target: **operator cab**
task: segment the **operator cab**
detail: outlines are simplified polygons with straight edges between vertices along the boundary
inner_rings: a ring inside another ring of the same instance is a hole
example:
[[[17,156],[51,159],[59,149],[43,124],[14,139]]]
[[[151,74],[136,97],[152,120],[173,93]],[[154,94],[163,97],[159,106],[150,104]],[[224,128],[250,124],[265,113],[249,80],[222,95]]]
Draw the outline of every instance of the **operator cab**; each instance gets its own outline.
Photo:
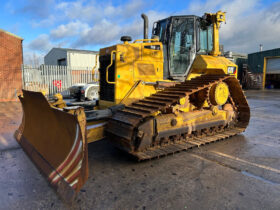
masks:
[[[157,36],[163,44],[164,56],[164,79],[173,79],[184,80],[188,74],[191,68],[191,66],[197,54],[208,54],[212,51],[213,45],[213,28],[211,22],[205,18],[200,17],[191,15],[192,16],[172,16],[168,18],[160,20],[154,23],[152,32],[153,36]]]

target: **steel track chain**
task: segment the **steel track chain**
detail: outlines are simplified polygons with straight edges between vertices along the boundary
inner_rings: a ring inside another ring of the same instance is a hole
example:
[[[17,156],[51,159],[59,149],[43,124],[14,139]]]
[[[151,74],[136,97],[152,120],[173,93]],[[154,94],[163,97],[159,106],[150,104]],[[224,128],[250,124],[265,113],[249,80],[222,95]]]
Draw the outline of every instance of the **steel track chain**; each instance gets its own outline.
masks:
[[[108,123],[106,130],[112,140],[118,142],[121,147],[140,160],[156,158],[192,148],[201,146],[207,143],[210,143],[236,135],[244,131],[248,125],[250,117],[250,110],[246,98],[238,81],[235,77],[227,75],[202,75],[202,76],[177,84],[172,87],[169,87],[150,96],[133,103],[125,107],[125,109],[116,113]],[[210,133],[213,135],[191,138],[185,137],[187,138],[178,137],[180,141],[173,141],[169,135],[168,140],[169,138],[168,144],[148,148],[144,151],[135,151],[131,150],[138,126],[155,113],[159,111],[163,113],[169,108],[179,104],[179,100],[184,97],[189,97],[205,89],[206,93],[205,97],[208,97],[208,91],[212,85],[222,81],[224,82],[229,86],[230,95],[229,100],[233,106],[237,116],[237,121],[232,128],[227,128],[222,132]]]

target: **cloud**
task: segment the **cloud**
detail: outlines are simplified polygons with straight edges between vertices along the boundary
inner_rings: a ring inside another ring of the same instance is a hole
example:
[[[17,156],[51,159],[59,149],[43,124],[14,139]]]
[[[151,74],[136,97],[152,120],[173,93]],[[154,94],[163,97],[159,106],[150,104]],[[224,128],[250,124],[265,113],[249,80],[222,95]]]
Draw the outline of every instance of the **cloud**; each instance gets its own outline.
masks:
[[[51,39],[57,40],[62,39],[68,37],[72,37],[76,35],[79,35],[82,31],[86,31],[90,29],[89,28],[88,24],[84,23],[81,22],[77,20],[77,21],[70,22],[66,24],[62,24],[60,25],[56,28],[52,30],[51,29],[50,35]]]
[[[53,44],[51,43],[49,39],[49,35],[45,34],[42,34],[40,35],[35,39],[28,44],[27,47],[31,50],[42,52],[46,52],[50,50],[53,46]]]
[[[120,42],[120,37],[124,35],[130,36],[134,39],[138,39],[143,37],[143,21],[140,16],[142,12],[146,13],[149,18],[149,35],[151,35],[152,23],[157,20],[165,18],[171,15],[182,15],[193,14],[201,16],[206,12],[215,12],[219,10],[226,11],[227,24],[222,24],[220,31],[220,43],[224,44],[225,50],[247,53],[250,52],[258,51],[259,44],[263,44],[264,49],[268,49],[280,47],[278,39],[280,32],[280,1],[269,6],[259,0],[234,0],[230,1],[218,0],[204,0],[198,1],[192,0],[188,7],[180,8],[176,11],[170,12],[169,7],[164,10],[157,11],[157,2],[153,1],[137,0],[129,0],[118,5],[112,1],[82,0],[65,1],[45,0],[39,2],[34,0],[28,0],[28,4],[21,10],[29,14],[35,11],[34,18],[31,22],[32,27],[46,27],[42,34],[28,44],[28,49],[36,50],[38,52],[47,52],[52,46],[71,47],[89,49],[106,46]],[[54,2],[50,8],[49,2]],[[38,8],[46,11],[39,11],[37,12]],[[175,1],[174,4],[180,4]]]
[[[38,21],[34,20],[31,20],[31,25],[33,28],[42,27],[49,27],[53,25],[57,20],[57,17],[54,15],[50,15],[46,18],[42,19]]]
[[[94,16],[94,7],[90,4],[88,4],[84,5],[83,1],[75,1],[71,2],[62,2],[56,5],[55,9],[64,13],[65,17],[66,17],[71,20],[72,19],[87,20],[92,19],[90,18]]]
[[[80,35],[78,39],[73,45],[73,47],[78,47],[98,45],[106,45],[120,42],[121,36],[127,35],[132,37],[133,39],[137,39],[142,38],[143,30],[143,21],[140,16],[135,17],[132,22],[126,23],[128,24],[123,24],[119,22],[109,21],[104,19],[89,29],[84,30]],[[150,32],[152,28],[152,23],[156,21],[165,17],[165,14],[154,11],[148,11],[147,14],[149,18],[149,22]]]
[[[122,11],[121,10],[121,15],[125,18],[127,18],[136,15],[134,14],[139,14],[141,10],[142,10],[146,7],[150,5],[149,4],[148,2],[144,2],[141,0],[134,0],[130,2],[121,9]]]
[[[149,3],[145,2],[142,0],[131,0],[119,6],[115,6],[109,1],[82,1],[62,2],[57,5],[55,9],[64,13],[66,17],[70,20],[74,20],[78,19],[82,21],[86,21],[88,23],[98,23],[104,19],[108,20],[129,21],[129,18],[133,17],[136,13],[140,13],[140,11],[144,9]]]
[[[111,40],[116,40],[121,31],[121,27],[118,25],[103,19],[100,23],[96,24],[90,29],[85,30],[81,33],[79,39],[72,45],[75,47],[79,47],[87,45],[102,44],[108,44],[113,41]]]
[[[210,12],[215,13],[221,4],[225,3],[225,1],[223,0],[210,0],[202,1],[204,2],[197,0],[199,1],[191,1],[189,7],[184,10],[183,11],[183,12],[188,14],[188,13],[196,15],[201,16],[206,12]]]
[[[227,18],[228,18],[227,24],[222,27],[221,32],[221,41],[225,44],[227,48],[233,51],[242,52],[251,52],[258,51],[259,47],[259,44],[263,44],[266,50],[274,48],[279,47],[279,43],[276,38],[279,37],[280,31],[280,18],[276,18],[280,16],[280,3],[276,3],[269,7],[265,9],[260,9],[261,5],[258,4],[258,1],[248,1],[236,0],[235,3],[242,4],[242,8],[238,7],[233,4],[224,5],[223,9],[228,8]]]
[[[32,27],[49,27],[56,22],[63,22],[51,29],[48,38],[44,34],[38,37],[29,44],[29,48],[43,51],[44,50],[51,46],[57,45],[57,41],[68,40],[69,42],[68,47],[84,48],[86,47],[103,46],[120,42],[120,37],[124,35],[130,35],[133,39],[142,38],[143,30],[143,21],[140,16],[147,6],[151,5],[151,2],[144,2],[144,0],[130,0],[121,5],[113,5],[111,2],[89,1],[82,0],[82,1],[75,0],[77,1],[62,1],[54,6],[51,14],[47,17],[40,20],[32,20]],[[150,32],[151,30],[152,22],[165,17],[166,13],[151,10],[146,12],[149,17],[150,27]],[[47,2],[51,0],[43,0]]]
[[[35,18],[44,18],[48,17],[51,11],[52,7],[55,3],[55,0],[39,0],[41,1],[35,0],[26,0],[25,2],[25,6],[22,7],[17,10],[22,13],[23,13]]]
[[[246,0],[248,1],[240,0],[227,1],[219,0],[209,0],[203,3],[201,2],[192,2],[189,8],[188,12],[200,15],[201,11],[215,12],[219,10],[226,11],[226,24],[222,24],[220,31],[220,43],[224,45],[226,50],[247,53],[258,51],[259,47],[259,44],[263,44],[265,50],[271,49],[276,47],[280,47],[276,37],[278,37],[280,33],[280,3],[275,3],[268,7],[261,4],[260,0]]]

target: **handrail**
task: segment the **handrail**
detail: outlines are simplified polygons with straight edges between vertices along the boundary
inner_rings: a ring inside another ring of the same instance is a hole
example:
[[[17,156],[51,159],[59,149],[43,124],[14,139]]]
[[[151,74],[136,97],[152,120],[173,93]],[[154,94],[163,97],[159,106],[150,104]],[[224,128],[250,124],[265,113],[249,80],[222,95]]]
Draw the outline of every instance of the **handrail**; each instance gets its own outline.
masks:
[[[137,86],[138,88],[138,86],[142,81],[143,80],[139,80],[134,83],[134,84],[124,97],[120,102],[121,103],[129,97],[136,88]]]
[[[111,63],[107,66],[106,71],[106,82],[109,84],[116,84],[116,82],[113,82],[109,81],[108,76],[108,71],[111,66],[112,66],[113,62],[113,56],[114,52],[116,55],[115,60],[117,56],[117,54],[116,50],[112,50],[111,53]]]
[[[98,64],[97,60],[98,62],[97,58],[98,60],[99,55],[96,55],[95,64],[92,70],[93,81],[97,82],[98,80],[98,78],[96,78],[96,68]],[[97,71],[98,73],[98,70]]]
[[[143,42],[148,41],[159,42],[159,39],[138,39],[133,42],[134,43],[142,41]]]

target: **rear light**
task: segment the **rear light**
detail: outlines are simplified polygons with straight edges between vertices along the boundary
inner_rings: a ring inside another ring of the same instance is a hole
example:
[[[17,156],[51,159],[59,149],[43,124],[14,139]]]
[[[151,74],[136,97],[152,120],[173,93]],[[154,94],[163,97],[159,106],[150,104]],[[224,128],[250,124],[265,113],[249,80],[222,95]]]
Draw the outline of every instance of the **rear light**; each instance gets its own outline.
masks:
[[[83,95],[85,92],[85,90],[82,89],[81,92]]]

